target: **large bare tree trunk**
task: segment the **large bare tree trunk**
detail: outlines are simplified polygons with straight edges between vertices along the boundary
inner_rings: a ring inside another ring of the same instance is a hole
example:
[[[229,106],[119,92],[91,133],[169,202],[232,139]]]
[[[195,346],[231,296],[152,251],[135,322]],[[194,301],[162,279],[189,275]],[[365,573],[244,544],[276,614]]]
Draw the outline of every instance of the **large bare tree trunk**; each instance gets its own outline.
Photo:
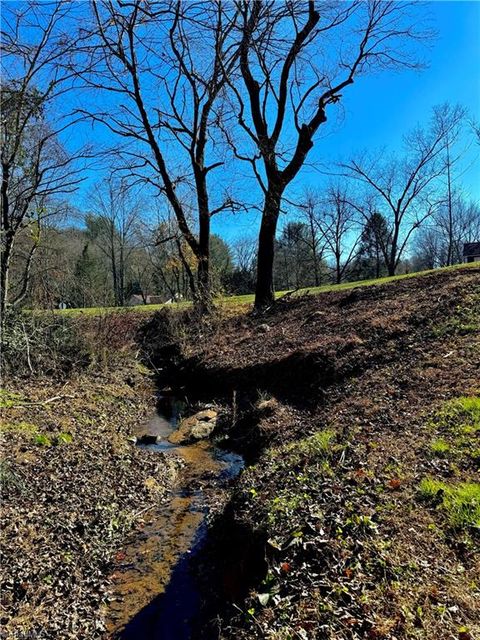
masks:
[[[258,249],[258,271],[255,306],[258,310],[273,303],[273,272],[274,236],[283,192],[301,170],[313,146],[316,133],[326,119],[326,109],[341,100],[343,90],[352,85],[357,74],[378,66],[415,66],[402,51],[406,40],[415,38],[416,34],[411,26],[412,16],[406,16],[402,4],[391,2],[345,3],[319,3],[309,0],[309,3],[239,2],[241,38],[240,47],[240,69],[246,93],[231,82],[238,104],[237,118],[239,125],[255,145],[255,152],[241,153],[233,143],[235,157],[249,162],[265,197]],[[350,55],[346,56],[343,43],[338,49],[335,62],[329,58],[328,68],[321,63],[321,41],[327,31],[340,43],[349,42]],[[263,164],[264,173],[258,170],[257,161]]]
[[[273,272],[275,235],[280,211],[281,193],[277,192],[269,192],[265,198],[265,202],[260,229],[257,262],[257,280],[255,296],[255,308],[260,309],[270,306],[274,301]]]
[[[210,277],[210,216],[207,210],[199,219],[199,245],[198,258],[197,277],[199,294],[195,303],[202,313],[209,312],[213,304],[212,297]]]
[[[9,168],[7,164],[2,163],[2,176],[1,199],[1,227],[2,235],[4,235],[2,248],[0,258],[0,310],[2,321],[2,325],[4,319],[8,293],[8,281],[10,261],[13,245],[14,235],[10,232],[9,215],[9,200],[8,195],[9,173]]]
[[[3,248],[1,257],[0,274],[0,311],[2,320],[2,324],[5,317],[5,312],[8,298],[9,280],[9,272],[12,249],[12,245],[6,238],[4,248]]]

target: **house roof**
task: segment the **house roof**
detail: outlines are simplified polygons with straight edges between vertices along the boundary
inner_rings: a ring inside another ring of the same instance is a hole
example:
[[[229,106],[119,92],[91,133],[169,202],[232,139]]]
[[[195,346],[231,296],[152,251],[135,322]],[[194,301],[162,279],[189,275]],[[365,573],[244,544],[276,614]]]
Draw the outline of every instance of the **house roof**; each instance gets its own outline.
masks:
[[[130,304],[161,304],[163,301],[163,297],[159,295],[151,295],[147,294],[143,297],[142,295],[138,294],[132,294],[128,300]]]
[[[474,242],[472,243],[464,243],[463,254],[464,257],[473,256],[480,256],[480,242]]]

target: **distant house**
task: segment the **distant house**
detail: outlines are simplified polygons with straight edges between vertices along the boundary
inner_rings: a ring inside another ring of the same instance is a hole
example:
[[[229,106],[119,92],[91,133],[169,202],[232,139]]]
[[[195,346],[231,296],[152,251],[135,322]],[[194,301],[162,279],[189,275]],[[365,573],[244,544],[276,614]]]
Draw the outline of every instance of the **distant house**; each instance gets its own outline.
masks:
[[[480,262],[480,242],[474,242],[472,243],[465,243],[463,250],[463,259],[464,263]]]
[[[132,294],[127,301],[127,306],[133,306],[154,304],[154,305],[163,303],[164,301],[161,296],[155,295],[147,295],[143,296],[139,294]]]

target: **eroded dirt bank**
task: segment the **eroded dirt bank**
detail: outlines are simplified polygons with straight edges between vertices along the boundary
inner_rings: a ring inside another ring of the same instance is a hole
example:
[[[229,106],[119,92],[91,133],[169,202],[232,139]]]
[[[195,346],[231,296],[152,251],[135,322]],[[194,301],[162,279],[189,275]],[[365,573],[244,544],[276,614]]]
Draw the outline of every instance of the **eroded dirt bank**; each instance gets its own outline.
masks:
[[[235,548],[242,549],[234,531],[247,543],[253,538],[261,541],[262,550],[250,559],[242,557],[234,582],[242,570],[252,579],[249,597],[223,586],[206,638],[400,639],[407,638],[469,640],[480,636],[478,531],[480,526],[478,470],[479,452],[480,268],[442,272],[389,285],[286,301],[261,317],[243,315],[204,325],[183,324],[179,342],[160,340],[159,352],[167,346],[174,358],[176,382],[195,387],[207,397],[216,392],[231,409],[220,435],[246,455],[249,467],[243,474],[228,510],[229,528],[222,519],[213,527],[210,546],[199,560],[199,571],[215,565],[218,549],[232,536]],[[217,567],[217,578],[226,582],[224,567]]]
[[[154,406],[154,386],[129,356],[107,372],[74,376],[61,382],[31,380],[10,384],[2,395],[4,436],[3,488],[4,492],[3,633],[5,638],[106,638],[125,628],[124,637],[165,640],[180,623],[182,638],[210,640],[219,638],[320,639],[338,640],[381,639],[471,640],[480,634],[478,607],[479,459],[480,268],[439,273],[389,285],[283,301],[260,318],[244,314],[202,322],[186,314],[161,313],[139,332],[146,361],[193,401],[215,402],[220,416],[210,442],[185,447],[178,457],[134,446],[129,437],[148,421]],[[248,466],[235,484],[222,485],[211,455],[213,444],[244,454]],[[114,324],[129,320],[131,337],[139,326],[128,316],[111,319]],[[187,621],[191,608],[199,612],[194,630]]]

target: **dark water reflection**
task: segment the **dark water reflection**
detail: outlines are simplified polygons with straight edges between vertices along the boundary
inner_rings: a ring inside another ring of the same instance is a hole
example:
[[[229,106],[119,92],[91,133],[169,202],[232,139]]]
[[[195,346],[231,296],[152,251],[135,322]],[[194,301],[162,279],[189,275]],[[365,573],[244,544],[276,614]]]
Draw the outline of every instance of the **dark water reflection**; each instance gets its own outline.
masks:
[[[170,394],[159,398],[157,410],[139,430],[137,435],[147,434],[159,437],[157,444],[139,446],[181,457],[185,463],[185,472],[169,501],[146,516],[143,528],[122,551],[115,572],[114,598],[107,613],[109,637],[127,640],[195,640],[199,637],[196,631],[203,600],[209,595],[200,592],[199,583],[193,569],[196,557],[206,543],[208,536],[206,517],[208,513],[208,501],[203,488],[226,485],[239,474],[243,466],[243,459],[239,455],[216,448],[208,442],[201,442],[186,446],[173,445],[166,439],[176,428],[179,418],[185,411],[186,405]]]

